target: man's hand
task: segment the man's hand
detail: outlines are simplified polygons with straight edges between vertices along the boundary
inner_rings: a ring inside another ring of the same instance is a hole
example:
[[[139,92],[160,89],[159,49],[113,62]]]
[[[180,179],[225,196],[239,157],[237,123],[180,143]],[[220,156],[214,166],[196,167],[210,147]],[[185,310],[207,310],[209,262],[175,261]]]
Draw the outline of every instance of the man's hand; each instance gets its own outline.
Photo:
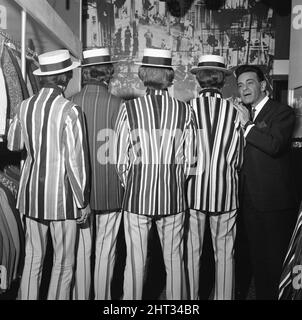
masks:
[[[83,224],[88,220],[86,219],[90,216],[91,212],[91,209],[89,203],[84,209],[80,209],[81,211],[81,217],[80,217],[76,220],[77,224]]]
[[[234,104],[234,107],[238,110],[239,114],[239,119],[242,127],[244,127],[248,121],[251,121],[250,117],[250,113],[248,109],[242,104],[241,103],[239,104]]]

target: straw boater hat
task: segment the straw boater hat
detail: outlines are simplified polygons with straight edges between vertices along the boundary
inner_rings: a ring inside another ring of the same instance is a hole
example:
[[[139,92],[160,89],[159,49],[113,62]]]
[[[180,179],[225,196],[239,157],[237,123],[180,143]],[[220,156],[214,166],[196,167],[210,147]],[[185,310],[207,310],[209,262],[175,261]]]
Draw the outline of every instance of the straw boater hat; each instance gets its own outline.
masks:
[[[71,58],[69,51],[67,50],[61,49],[63,50],[58,50],[52,51],[39,55],[38,58],[40,68],[34,71],[33,74],[40,76],[48,75],[52,75],[62,73],[76,68],[80,65],[80,61],[72,61]]]
[[[107,48],[93,48],[95,49],[90,49],[83,51],[83,56],[82,67],[93,65],[103,64],[114,63],[121,61],[122,60],[116,61],[112,61],[109,53],[109,49]]]
[[[223,56],[215,55],[202,55],[199,59],[198,65],[190,70],[192,74],[196,74],[198,71],[206,69],[213,69],[221,71],[225,73],[227,75],[231,75],[232,71],[227,69],[225,63],[224,58]]]
[[[170,50],[145,48],[144,50],[142,62],[136,62],[137,65],[147,66],[160,67],[172,68],[172,54]]]

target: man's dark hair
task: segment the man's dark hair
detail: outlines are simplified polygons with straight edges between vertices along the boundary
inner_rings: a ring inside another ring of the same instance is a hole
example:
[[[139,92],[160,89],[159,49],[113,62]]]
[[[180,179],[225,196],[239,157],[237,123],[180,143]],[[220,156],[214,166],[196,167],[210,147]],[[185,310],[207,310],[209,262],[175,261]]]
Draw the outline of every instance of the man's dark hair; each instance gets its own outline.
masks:
[[[257,74],[258,79],[260,82],[265,80],[264,74],[263,72],[258,66],[254,65],[241,65],[235,70],[236,80],[242,74],[248,72],[253,72]]]
[[[48,85],[55,85],[60,86],[67,87],[67,86],[73,75],[73,71],[71,70],[68,71],[63,73],[51,75],[39,76],[40,84],[43,88],[44,87]]]

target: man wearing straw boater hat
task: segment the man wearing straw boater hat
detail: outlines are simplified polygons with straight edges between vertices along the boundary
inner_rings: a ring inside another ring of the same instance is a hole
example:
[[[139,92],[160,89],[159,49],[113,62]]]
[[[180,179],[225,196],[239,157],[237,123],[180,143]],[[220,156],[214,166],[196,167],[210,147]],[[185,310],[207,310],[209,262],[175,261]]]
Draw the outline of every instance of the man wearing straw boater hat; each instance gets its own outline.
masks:
[[[108,87],[114,74],[114,64],[118,62],[111,59],[108,48],[95,48],[83,51],[82,71],[83,87],[79,93],[72,97],[72,101],[81,106],[85,114],[87,126],[91,169],[91,189],[90,206],[95,214],[96,222],[96,244],[94,278],[94,292],[96,300],[112,299],[111,292],[111,283],[114,267],[117,236],[121,219],[122,195],[122,188],[113,161],[110,157],[111,142],[114,137],[114,126],[121,102],[120,98],[111,94]],[[84,238],[79,243],[74,294],[75,299],[89,299],[90,278],[91,230],[92,221],[88,221],[86,225],[82,227],[80,235]]]
[[[10,127],[8,135],[8,149],[13,150],[20,150],[25,147],[27,155],[22,171],[17,202],[17,208],[25,216],[26,226],[26,250],[25,263],[20,286],[19,298],[32,300],[39,299],[39,289],[41,281],[43,261],[45,256],[48,230],[50,230],[54,254],[52,273],[47,298],[60,300],[69,299],[74,264],[77,223],[84,223],[91,209],[88,204],[89,196],[89,164],[87,156],[88,151],[84,121],[82,110],[75,104],[64,98],[63,93],[72,77],[72,70],[79,66],[80,62],[72,62],[71,57],[68,50],[57,50],[42,54],[38,57],[40,68],[33,73],[40,77],[41,89],[38,93],[23,101]]]
[[[139,77],[147,88],[146,95],[123,103],[119,113],[116,125],[117,147],[117,169],[121,180],[125,188],[125,195],[123,203],[124,217],[124,228],[127,254],[124,278],[123,299],[138,300],[142,299],[143,284],[147,253],[147,239],[153,221],[155,222],[161,245],[166,272],[166,298],[170,300],[179,299],[185,299],[183,245],[185,212],[187,208],[185,200],[184,184],[189,173],[189,166],[194,149],[193,123],[189,106],[185,103],[175,99],[170,96],[167,89],[173,84],[174,74],[171,51],[146,48],[138,72]]]
[[[242,156],[244,143],[243,132],[240,124],[238,111],[231,102],[223,99],[221,91],[225,81],[225,77],[232,73],[227,69],[223,57],[215,55],[202,55],[197,66],[190,70],[195,75],[201,89],[198,97],[189,101],[195,113],[197,121],[197,127],[200,133],[198,146],[199,154],[197,168],[197,173],[188,183],[189,227],[187,247],[188,251],[188,271],[190,287],[190,299],[199,299],[199,264],[202,251],[206,217],[209,217],[215,260],[215,282],[214,299],[233,299],[234,290],[233,286],[234,278],[234,243],[236,232],[236,215],[238,207],[238,174],[243,160]]]

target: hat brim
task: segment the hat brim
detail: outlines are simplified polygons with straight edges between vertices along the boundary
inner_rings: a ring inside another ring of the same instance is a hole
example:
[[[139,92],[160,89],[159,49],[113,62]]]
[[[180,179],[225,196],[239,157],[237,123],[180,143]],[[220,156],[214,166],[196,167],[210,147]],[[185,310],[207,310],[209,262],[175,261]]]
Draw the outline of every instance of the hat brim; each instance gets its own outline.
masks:
[[[120,62],[123,62],[128,61],[126,59],[124,60],[118,60],[110,61],[100,62],[85,64],[81,64],[81,66],[79,67],[84,67],[94,65],[108,64],[112,64]]]
[[[192,74],[196,74],[198,71],[207,69],[210,70],[218,70],[223,72],[228,76],[232,74],[232,70],[230,70],[220,67],[210,66],[212,67],[207,66],[203,66],[201,67],[195,67],[190,70],[190,71]]]
[[[78,61],[74,61],[70,66],[66,68],[53,71],[43,72],[40,68],[33,71],[33,74],[39,76],[51,75],[63,73],[74,69],[80,66],[82,64]]]
[[[134,64],[142,66],[158,67],[165,68],[173,68],[176,66],[172,65],[168,65],[152,64],[148,64],[140,62],[135,62]]]

